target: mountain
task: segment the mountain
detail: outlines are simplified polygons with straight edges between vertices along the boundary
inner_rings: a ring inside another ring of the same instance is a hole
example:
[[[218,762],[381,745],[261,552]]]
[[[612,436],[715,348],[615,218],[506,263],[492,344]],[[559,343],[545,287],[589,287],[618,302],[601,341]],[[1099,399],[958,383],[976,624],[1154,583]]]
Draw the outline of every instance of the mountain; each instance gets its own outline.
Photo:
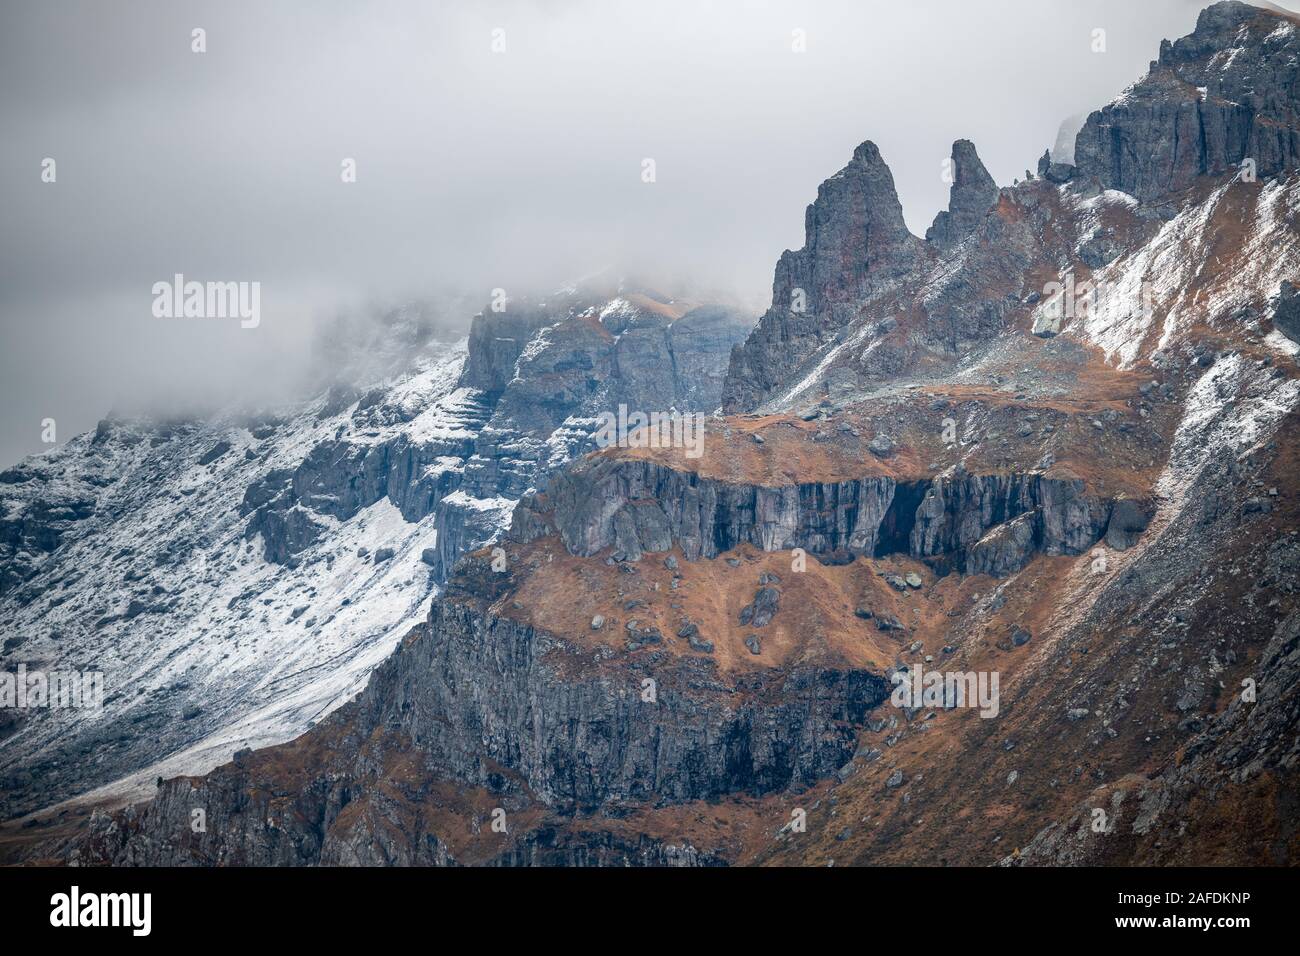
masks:
[[[424,615],[447,570],[464,551],[489,542],[506,527],[515,500],[550,471],[591,444],[589,421],[606,403],[675,400],[682,409],[714,410],[720,400],[721,362],[751,321],[731,306],[694,303],[602,277],[537,300],[475,315],[467,339],[444,341],[449,329],[420,304],[386,313],[377,321],[340,321],[319,341],[320,394],[300,404],[261,413],[233,412],[182,420],[104,420],[95,431],[0,473],[0,615],[5,624],[4,670],[102,670],[107,694],[101,715],[65,708],[5,710],[0,730],[0,816],[13,817],[99,787],[92,796],[148,794],[160,774],[207,771],[242,747],[274,744],[301,733],[363,687],[369,674]]]
[[[1300,661],[1297,276],[1300,271],[1300,27],[1292,17],[1230,1],[1207,8],[1188,37],[1164,45],[1147,75],[1081,126],[1070,164],[1045,156],[1035,177],[997,189],[968,141],[954,143],[951,205],[922,239],[908,233],[886,158],[868,141],[819,190],[805,217],[805,246],[778,258],[771,307],[731,351],[702,443],[634,441],[552,459],[557,399],[598,414],[623,393],[586,377],[605,362],[608,322],[584,311],[530,342],[563,346],[541,363],[520,341],[536,326],[528,311],[477,320],[460,384],[510,419],[479,430],[460,487],[512,501],[508,530],[486,548],[470,533],[443,590],[356,695],[292,742],[241,751],[211,772],[163,779],[152,800],[39,815],[5,840],[10,857],[82,864],[734,865],[739,864],[1294,864]],[[316,491],[296,484],[290,507],[319,512]],[[667,411],[667,380],[639,394]]]

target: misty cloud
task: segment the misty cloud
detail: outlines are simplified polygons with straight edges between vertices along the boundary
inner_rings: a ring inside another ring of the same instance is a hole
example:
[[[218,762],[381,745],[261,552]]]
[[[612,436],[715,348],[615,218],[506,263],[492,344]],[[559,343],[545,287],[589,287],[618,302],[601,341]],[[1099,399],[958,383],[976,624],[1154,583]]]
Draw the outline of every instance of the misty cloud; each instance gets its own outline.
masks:
[[[608,266],[727,291],[762,308],[779,252],[802,245],[803,208],[863,139],[874,139],[893,170],[911,231],[921,235],[948,197],[939,169],[955,138],[970,138],[999,184],[1021,176],[1055,140],[1063,119],[1099,107],[1144,72],[1161,39],[1189,31],[1202,4],[1189,2],[800,3],[592,2],[562,3],[75,3],[7,5],[0,17],[0,323],[4,334],[0,465],[40,448],[40,421],[53,416],[64,440],[116,407],[276,398],[297,389],[314,350],[315,328],[345,312],[417,298],[486,303],[492,288],[547,288]],[[154,318],[152,286],[179,273],[199,281],[260,282],[261,323]],[[1107,53],[1090,51],[1091,30],[1107,29]],[[191,30],[206,30],[206,53],[191,53]],[[58,162],[55,184],[39,178],[46,156]],[[807,52],[791,52],[794,29],[806,30]],[[656,182],[640,180],[644,158],[656,160]],[[356,183],[342,182],[343,161],[355,160]],[[492,51],[493,30],[504,30],[505,52]]]

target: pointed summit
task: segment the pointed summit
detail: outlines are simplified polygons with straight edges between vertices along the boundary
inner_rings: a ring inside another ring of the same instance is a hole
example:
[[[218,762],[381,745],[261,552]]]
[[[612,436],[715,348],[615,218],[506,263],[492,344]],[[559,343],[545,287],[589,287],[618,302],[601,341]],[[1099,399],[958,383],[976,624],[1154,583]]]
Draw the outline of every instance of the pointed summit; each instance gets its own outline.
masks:
[[[805,290],[808,311],[818,312],[831,303],[855,299],[867,274],[895,265],[900,251],[915,241],[907,230],[893,177],[874,142],[866,141],[856,148],[849,164],[820,185],[816,199],[807,209],[805,217],[805,244],[802,250],[783,253],[775,269],[773,308],[789,309],[794,288]]]
[[[874,143],[867,141],[856,147],[849,163],[819,186],[816,199],[806,210],[804,248],[783,253],[775,266],[772,304],[744,344],[733,351],[723,394],[724,409],[751,408],[856,317],[862,306],[925,260],[922,241],[908,232],[892,174]]]
[[[962,139],[954,142],[951,155],[952,167],[949,208],[939,213],[926,234],[926,240],[943,250],[953,247],[972,232],[997,201],[998,187],[980,160],[974,146],[969,140]]]

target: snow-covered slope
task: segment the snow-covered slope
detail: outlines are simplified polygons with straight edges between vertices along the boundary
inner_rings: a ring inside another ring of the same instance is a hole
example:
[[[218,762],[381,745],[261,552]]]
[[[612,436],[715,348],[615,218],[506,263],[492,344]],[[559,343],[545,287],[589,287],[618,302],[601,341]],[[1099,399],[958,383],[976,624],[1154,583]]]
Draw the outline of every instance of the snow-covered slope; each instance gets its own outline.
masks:
[[[104,673],[105,701],[101,714],[71,709],[28,709],[0,745],[0,773],[9,778],[4,794],[10,813],[135,773],[134,784],[165,772],[195,772],[228,758],[237,747],[272,743],[299,733],[362,686],[366,676],[423,613],[436,585],[420,553],[437,539],[432,516],[409,523],[386,496],[345,521],[314,515],[329,527],[289,565],[265,561],[260,540],[246,538],[245,491],[278,470],[295,469],[320,444],[351,436],[362,447],[401,438],[424,444],[448,436],[471,436],[464,395],[455,388],[466,354],[465,342],[441,346],[399,381],[384,383],[384,407],[405,409],[411,420],[358,430],[357,401],[333,411],[326,397],[261,416],[225,415],[207,421],[102,423],[98,430],[5,472],[2,498],[6,528],[20,527],[48,503],[80,502],[86,517],[67,523],[57,548],[25,557],[40,568],[31,580],[10,586],[0,601],[0,620],[5,621],[5,669],[92,670]]]
[[[65,708],[0,711],[0,820],[77,795],[137,796],[160,776],[204,772],[239,750],[290,740],[355,693],[406,632],[427,615],[428,601],[460,555],[493,540],[507,525],[519,496],[591,446],[599,411],[627,402],[641,408],[715,408],[726,354],[748,329],[748,316],[728,308],[686,302],[618,283],[611,288],[563,290],[545,301],[478,315],[469,339],[441,343],[419,336],[420,310],[399,310],[387,318],[380,342],[365,339],[372,327],[341,331],[326,360],[333,369],[348,355],[351,374],[378,378],[336,382],[311,401],[269,412],[231,412],[199,421],[103,421],[97,430],[0,474],[0,622],[5,636],[0,671],[102,671],[106,698],[101,714]]]

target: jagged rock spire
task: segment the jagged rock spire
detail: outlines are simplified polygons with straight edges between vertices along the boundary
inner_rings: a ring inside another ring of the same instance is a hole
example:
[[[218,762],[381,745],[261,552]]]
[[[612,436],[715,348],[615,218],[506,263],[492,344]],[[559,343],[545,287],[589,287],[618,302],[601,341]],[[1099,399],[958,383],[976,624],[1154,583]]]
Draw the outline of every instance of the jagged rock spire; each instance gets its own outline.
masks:
[[[723,392],[723,407],[730,410],[753,407],[803,361],[854,319],[863,302],[924,260],[922,242],[907,230],[892,174],[874,143],[867,141],[857,147],[848,165],[820,185],[815,201],[806,209],[804,246],[801,250],[783,252],[775,268],[772,305],[744,344],[734,349]]]
[[[807,310],[815,313],[831,303],[855,298],[861,281],[869,272],[892,265],[900,249],[912,238],[907,229],[892,175],[875,144],[868,140],[856,148],[849,164],[819,186],[817,198],[806,210],[804,249],[784,252],[775,269],[773,309],[788,309],[795,289],[804,290]]]
[[[997,201],[998,187],[980,160],[974,146],[969,140],[962,139],[955,141],[952,148],[953,180],[950,189],[949,209],[938,213],[925,238],[941,249],[951,248],[971,233]]]

